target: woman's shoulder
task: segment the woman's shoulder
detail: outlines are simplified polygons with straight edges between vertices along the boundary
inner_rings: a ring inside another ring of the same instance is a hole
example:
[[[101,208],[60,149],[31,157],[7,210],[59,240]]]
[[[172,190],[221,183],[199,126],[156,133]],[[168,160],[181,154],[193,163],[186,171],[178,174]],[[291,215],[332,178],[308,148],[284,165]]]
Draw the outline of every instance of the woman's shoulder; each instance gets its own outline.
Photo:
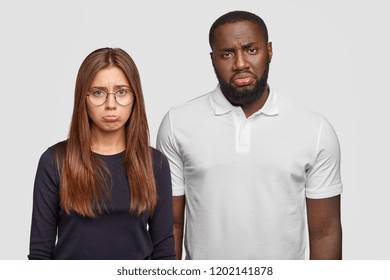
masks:
[[[157,150],[153,148],[151,148],[152,152],[153,164],[153,169],[156,182],[156,186],[158,195],[158,197],[171,197],[172,195],[172,188],[171,181],[170,168],[169,163],[167,158],[164,154]]]
[[[166,171],[170,172],[169,167],[169,165],[167,157],[161,152],[158,150],[152,147],[150,147],[150,148],[152,152],[152,157],[153,165],[155,173],[160,173]]]
[[[67,142],[67,140],[63,140],[65,141],[61,141],[49,147],[46,152],[50,152],[50,153],[54,154],[58,152],[59,152],[63,153],[65,150]]]
[[[65,150],[66,140],[57,143],[49,147],[42,153],[41,157],[41,161],[52,161],[56,156],[58,152],[63,153],[64,148]]]
[[[62,156],[64,148],[66,144],[66,140],[55,144],[47,148],[42,154],[39,160],[38,166],[37,173],[36,177],[40,178],[49,176],[53,182],[59,183],[59,172],[60,162],[62,162]]]
[[[39,164],[43,166],[53,166],[57,168],[57,163],[62,161],[62,158],[65,150],[66,144],[66,140],[57,143],[47,148],[40,157]]]
[[[166,160],[166,156],[163,153],[156,149],[152,147],[150,147],[150,148],[152,152],[152,157],[153,161],[164,159]]]

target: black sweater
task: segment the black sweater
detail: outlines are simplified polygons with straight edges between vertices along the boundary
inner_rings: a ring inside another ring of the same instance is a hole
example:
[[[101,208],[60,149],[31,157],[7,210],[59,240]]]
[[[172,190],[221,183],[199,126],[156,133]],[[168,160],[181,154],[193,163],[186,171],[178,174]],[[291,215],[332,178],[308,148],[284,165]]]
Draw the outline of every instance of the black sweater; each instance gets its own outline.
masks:
[[[103,160],[109,169],[112,179],[111,203],[107,204],[107,211],[94,218],[86,218],[74,213],[67,215],[59,205],[59,175],[57,169],[54,145],[44,152],[40,159],[34,185],[33,208],[29,259],[165,259],[175,259],[174,247],[171,180],[168,161],[161,153],[153,149],[153,162],[157,188],[158,199],[154,214],[151,218],[150,212],[145,212],[139,217],[129,214],[130,197],[128,183],[124,167],[124,152],[109,156],[94,154]]]

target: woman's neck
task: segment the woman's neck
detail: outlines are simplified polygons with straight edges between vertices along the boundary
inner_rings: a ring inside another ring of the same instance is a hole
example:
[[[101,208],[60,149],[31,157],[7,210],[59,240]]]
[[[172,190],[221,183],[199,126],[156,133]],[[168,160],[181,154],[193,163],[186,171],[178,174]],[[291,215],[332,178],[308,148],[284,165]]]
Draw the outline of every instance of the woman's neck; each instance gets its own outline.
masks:
[[[111,155],[119,153],[126,149],[126,142],[125,129],[120,130],[111,132],[103,131],[96,129],[92,127],[91,130],[91,150],[96,153],[104,155]]]

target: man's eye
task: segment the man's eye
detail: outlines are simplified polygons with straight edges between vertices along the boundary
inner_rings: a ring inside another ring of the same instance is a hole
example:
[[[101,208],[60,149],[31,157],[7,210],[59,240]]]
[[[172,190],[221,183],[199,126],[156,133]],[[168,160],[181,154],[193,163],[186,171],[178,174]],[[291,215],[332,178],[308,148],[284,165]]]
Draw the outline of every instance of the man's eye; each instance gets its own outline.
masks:
[[[223,58],[230,58],[232,55],[232,53],[228,52],[224,52],[226,53],[222,53],[221,56]]]
[[[248,51],[248,53],[253,54],[254,54],[258,51],[254,48],[249,48]]]

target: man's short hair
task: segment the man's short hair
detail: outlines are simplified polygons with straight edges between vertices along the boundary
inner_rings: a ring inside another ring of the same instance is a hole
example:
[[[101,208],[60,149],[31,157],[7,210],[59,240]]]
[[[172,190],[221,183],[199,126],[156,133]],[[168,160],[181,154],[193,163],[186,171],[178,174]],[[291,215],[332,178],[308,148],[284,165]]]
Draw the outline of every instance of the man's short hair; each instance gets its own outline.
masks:
[[[258,16],[252,13],[244,11],[234,11],[227,13],[218,18],[212,25],[209,32],[209,43],[211,48],[213,47],[214,41],[214,34],[216,29],[220,26],[224,25],[224,24],[241,22],[243,21],[247,21],[251,22],[255,24],[260,28],[261,32],[265,39],[267,43],[268,41],[268,31],[266,26],[263,20]]]

